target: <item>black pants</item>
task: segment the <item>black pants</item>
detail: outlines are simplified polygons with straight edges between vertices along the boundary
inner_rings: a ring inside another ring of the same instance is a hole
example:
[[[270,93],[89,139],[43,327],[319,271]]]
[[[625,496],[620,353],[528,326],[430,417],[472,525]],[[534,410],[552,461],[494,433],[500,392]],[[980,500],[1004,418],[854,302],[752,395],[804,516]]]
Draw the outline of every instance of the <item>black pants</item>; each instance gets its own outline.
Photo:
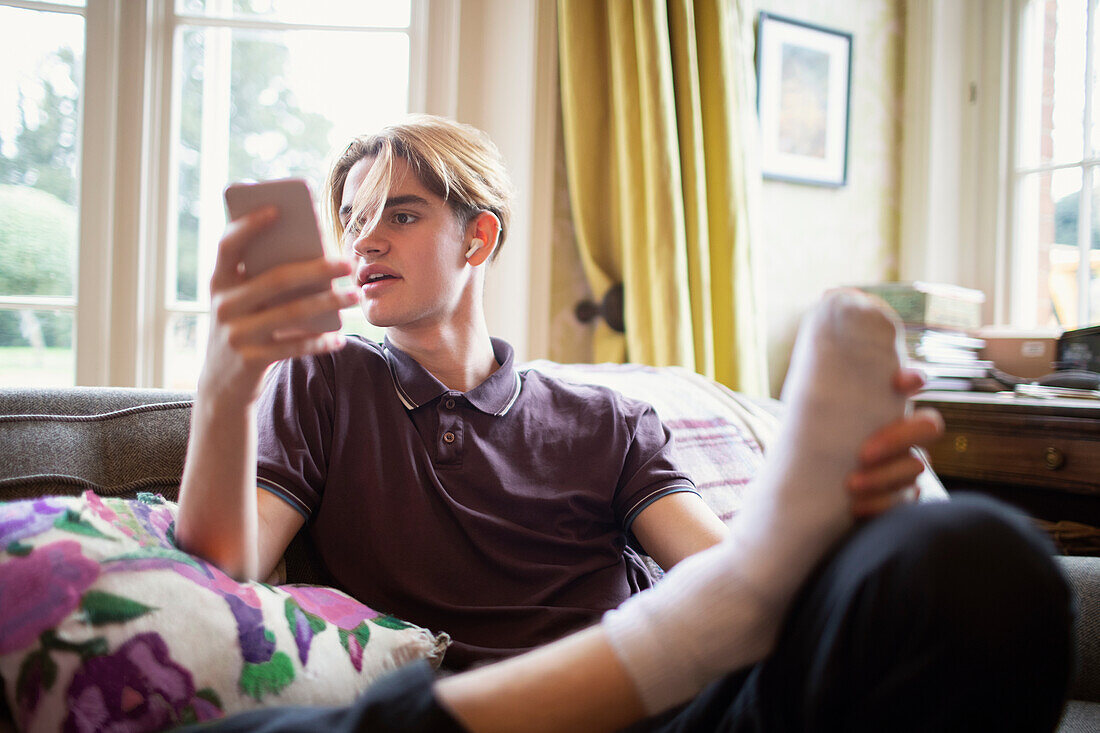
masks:
[[[1060,716],[1072,666],[1074,604],[1068,584],[1051,555],[1054,549],[1024,516],[982,497],[962,497],[949,502],[900,507],[854,530],[819,567],[793,604],[774,652],[763,662],[717,681],[684,707],[633,727],[631,731],[726,731],[733,733],[756,731],[1052,731]],[[405,668],[376,683],[353,705],[340,709],[287,708],[252,711],[215,723],[214,729],[228,731],[458,731],[462,730],[438,705],[431,691],[432,677],[425,664]]]

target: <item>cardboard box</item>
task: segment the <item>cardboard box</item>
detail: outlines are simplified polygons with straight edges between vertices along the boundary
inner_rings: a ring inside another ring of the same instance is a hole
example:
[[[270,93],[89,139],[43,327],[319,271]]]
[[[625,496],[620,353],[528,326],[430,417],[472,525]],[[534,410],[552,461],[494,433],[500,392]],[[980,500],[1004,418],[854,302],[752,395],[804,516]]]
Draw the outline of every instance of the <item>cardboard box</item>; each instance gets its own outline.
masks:
[[[1057,358],[1058,331],[1023,331],[1003,328],[987,327],[977,331],[976,335],[985,341],[985,345],[980,352],[981,358],[992,361],[996,369],[1017,377],[1032,379],[1054,372],[1054,363]]]

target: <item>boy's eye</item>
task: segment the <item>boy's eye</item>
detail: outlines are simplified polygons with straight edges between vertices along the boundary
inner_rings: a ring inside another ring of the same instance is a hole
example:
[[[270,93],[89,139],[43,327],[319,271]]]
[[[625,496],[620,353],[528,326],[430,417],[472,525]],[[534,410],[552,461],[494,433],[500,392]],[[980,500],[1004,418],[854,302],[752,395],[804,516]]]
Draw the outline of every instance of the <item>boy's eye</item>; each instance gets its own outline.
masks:
[[[345,225],[344,230],[346,236],[354,239],[358,237],[362,231],[365,221],[365,217],[360,217],[356,219],[349,219]]]
[[[410,224],[416,221],[416,217],[410,213],[400,212],[393,215],[392,220],[394,223],[403,224]]]

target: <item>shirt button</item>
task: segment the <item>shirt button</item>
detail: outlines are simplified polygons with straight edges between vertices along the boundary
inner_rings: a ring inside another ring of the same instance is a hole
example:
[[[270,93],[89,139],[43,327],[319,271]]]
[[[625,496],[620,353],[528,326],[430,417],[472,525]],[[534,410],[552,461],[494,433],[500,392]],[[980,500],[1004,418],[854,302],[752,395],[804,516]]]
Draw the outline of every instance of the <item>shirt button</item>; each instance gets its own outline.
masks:
[[[449,431],[443,434],[443,439],[445,443],[450,444],[455,441],[455,436],[453,432]]]
[[[454,399],[448,399],[445,401],[445,405],[446,409],[452,409],[455,407],[455,403]]]

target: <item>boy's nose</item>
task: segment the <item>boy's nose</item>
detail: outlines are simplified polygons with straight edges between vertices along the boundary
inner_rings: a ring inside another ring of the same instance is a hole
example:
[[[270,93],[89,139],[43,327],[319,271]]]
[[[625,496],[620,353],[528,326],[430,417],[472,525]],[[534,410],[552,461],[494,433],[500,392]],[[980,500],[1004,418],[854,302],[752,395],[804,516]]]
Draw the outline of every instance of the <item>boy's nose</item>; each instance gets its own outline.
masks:
[[[383,237],[378,235],[377,231],[366,234],[362,234],[352,243],[352,250],[356,256],[364,257],[381,253],[388,249],[388,244]]]

